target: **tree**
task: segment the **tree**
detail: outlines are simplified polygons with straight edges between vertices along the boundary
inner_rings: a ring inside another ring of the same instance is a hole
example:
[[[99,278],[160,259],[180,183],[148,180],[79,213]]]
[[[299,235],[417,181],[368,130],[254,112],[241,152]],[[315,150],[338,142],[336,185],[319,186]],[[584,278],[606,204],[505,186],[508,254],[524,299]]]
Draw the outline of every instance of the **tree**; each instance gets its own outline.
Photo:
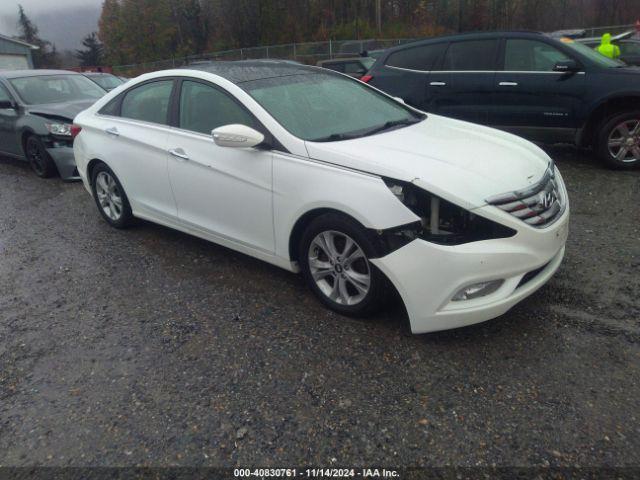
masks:
[[[80,60],[80,65],[85,67],[102,65],[103,51],[103,47],[97,37],[97,32],[92,32],[83,39],[82,44],[85,48],[84,50],[76,50],[76,57]]]
[[[40,38],[38,34],[38,28],[27,15],[22,6],[18,5],[19,10],[18,21],[19,39],[38,48],[32,51],[32,57],[35,68],[58,67],[60,62],[55,45],[52,46],[50,42]]]

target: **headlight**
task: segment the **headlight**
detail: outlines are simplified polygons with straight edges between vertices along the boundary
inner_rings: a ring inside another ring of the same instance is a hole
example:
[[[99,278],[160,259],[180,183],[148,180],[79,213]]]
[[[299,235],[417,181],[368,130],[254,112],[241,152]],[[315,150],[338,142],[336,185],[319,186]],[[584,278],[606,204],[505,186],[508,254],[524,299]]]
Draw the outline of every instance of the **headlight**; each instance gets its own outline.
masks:
[[[45,123],[46,128],[52,135],[65,136],[72,136],[71,129],[71,124],[63,123]]]
[[[406,244],[414,238],[420,238],[435,243],[447,245],[457,245],[477,241],[500,238],[506,238],[515,235],[517,231],[475,214],[409,183],[390,179],[383,179],[393,194],[408,208],[420,218],[419,222],[387,231],[392,242],[398,243],[400,239],[395,237],[401,236]]]

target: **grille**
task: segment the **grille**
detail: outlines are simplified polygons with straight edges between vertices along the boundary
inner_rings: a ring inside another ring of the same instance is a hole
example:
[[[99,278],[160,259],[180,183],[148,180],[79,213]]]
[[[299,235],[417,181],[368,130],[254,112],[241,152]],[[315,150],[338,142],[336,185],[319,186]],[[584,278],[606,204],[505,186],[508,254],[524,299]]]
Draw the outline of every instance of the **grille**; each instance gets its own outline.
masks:
[[[554,222],[563,213],[565,203],[559,188],[555,173],[555,168],[552,161],[542,178],[538,183],[524,189],[490,197],[487,202],[516,217],[533,227],[542,228]]]

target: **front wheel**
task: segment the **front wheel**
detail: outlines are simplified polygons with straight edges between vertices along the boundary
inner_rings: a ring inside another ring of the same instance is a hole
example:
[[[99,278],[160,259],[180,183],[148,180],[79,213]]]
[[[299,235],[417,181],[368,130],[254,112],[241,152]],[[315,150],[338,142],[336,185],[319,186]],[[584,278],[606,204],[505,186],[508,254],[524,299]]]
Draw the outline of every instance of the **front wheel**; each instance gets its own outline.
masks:
[[[616,114],[606,119],[602,124],[598,133],[598,156],[608,165],[613,168],[622,169],[626,169],[640,166],[640,111],[630,111],[628,112]]]
[[[388,286],[385,276],[369,261],[375,257],[375,247],[369,238],[365,229],[352,219],[343,215],[330,213],[321,216],[312,221],[304,233],[300,242],[299,261],[303,275],[310,288],[327,307],[341,314],[352,316],[364,316],[378,311],[387,298]]]
[[[57,170],[54,161],[48,153],[45,146],[39,138],[34,135],[32,135],[27,138],[25,145],[25,151],[27,159],[32,169],[36,175],[42,178],[48,178],[54,176]]]

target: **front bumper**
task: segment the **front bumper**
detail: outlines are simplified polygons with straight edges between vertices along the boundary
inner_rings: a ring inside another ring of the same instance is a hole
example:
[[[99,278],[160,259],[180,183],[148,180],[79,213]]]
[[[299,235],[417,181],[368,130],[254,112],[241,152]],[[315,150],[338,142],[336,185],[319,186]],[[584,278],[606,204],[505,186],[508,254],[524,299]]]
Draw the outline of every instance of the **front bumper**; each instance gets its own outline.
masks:
[[[518,225],[518,232],[514,237],[469,243],[455,246],[438,245],[422,240],[416,240],[384,257],[372,261],[389,279],[397,289],[405,304],[413,333],[424,333],[460,327],[485,321],[501,315],[545,284],[558,269],[564,255],[568,231],[569,211],[568,206],[561,217],[546,229],[531,228],[522,222]],[[476,283],[504,279],[500,288],[491,294],[475,299],[455,302],[450,300],[460,289]],[[491,215],[491,207],[483,207],[477,211],[485,210]]]
[[[54,161],[61,178],[66,181],[71,181],[80,180],[80,177],[76,168],[76,164],[74,156],[73,147],[69,146],[59,146],[45,149]]]

